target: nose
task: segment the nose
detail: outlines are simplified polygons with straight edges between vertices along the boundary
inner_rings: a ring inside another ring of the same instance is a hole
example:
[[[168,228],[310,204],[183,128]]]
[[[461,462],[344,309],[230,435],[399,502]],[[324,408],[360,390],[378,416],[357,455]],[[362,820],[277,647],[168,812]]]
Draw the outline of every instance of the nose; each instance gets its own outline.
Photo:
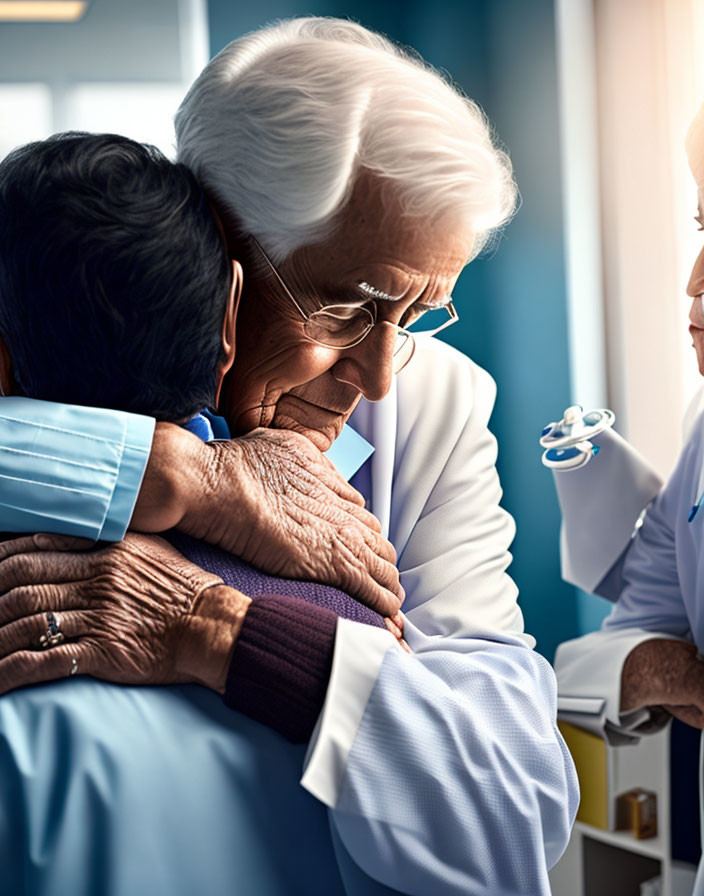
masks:
[[[688,295],[693,298],[704,293],[704,249],[701,250],[694,264],[688,285],[686,290]]]
[[[344,350],[332,370],[332,374],[338,381],[351,385],[369,401],[379,401],[389,392],[393,376],[393,358],[396,345],[396,331],[391,325],[381,324],[375,325],[363,341],[354,347]]]

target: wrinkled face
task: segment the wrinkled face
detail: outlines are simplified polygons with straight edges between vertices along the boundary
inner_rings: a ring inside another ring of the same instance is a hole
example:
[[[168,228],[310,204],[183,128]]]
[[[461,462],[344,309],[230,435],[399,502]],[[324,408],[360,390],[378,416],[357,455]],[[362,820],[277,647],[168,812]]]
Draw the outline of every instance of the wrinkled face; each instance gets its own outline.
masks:
[[[692,271],[686,293],[694,299],[689,312],[690,325],[690,332],[697,357],[699,372],[704,376],[704,249],[703,248],[696,260]],[[704,191],[700,190],[699,197],[697,219],[700,230],[704,230]]]
[[[303,319],[274,277],[248,281],[245,268],[245,283],[238,313],[235,364],[224,385],[220,406],[235,435],[262,426],[303,432],[322,452],[330,447],[362,396],[377,402],[389,392],[396,335],[394,328],[376,325],[362,342],[348,350],[320,346],[305,336]],[[389,297],[376,300],[377,320],[401,324],[411,307],[441,304],[449,296],[471,250],[472,241],[464,229],[409,220],[384,211],[377,182],[369,175],[360,178],[340,226],[327,241],[297,250],[277,269],[303,310],[310,313],[322,304],[362,303],[370,299],[359,286],[365,283]]]
[[[690,310],[690,331],[697,358],[700,375],[704,374],[704,250],[703,248],[694,264],[686,292],[693,300]],[[697,222],[700,230],[704,230],[704,107],[702,107],[689,130],[686,145],[689,163],[698,188]]]

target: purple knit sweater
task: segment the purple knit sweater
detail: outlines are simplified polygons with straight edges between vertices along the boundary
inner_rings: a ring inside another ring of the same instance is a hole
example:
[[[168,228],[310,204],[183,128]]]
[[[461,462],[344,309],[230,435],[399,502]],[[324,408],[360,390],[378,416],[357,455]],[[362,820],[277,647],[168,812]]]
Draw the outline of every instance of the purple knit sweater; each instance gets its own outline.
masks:
[[[228,675],[224,699],[227,705],[274,729],[293,742],[302,743],[309,739],[323,704],[330,674],[338,616],[378,627],[385,627],[382,617],[341,591],[323,584],[274,577],[261,572],[220,549],[174,531],[168,534],[170,542],[194,564],[221,577],[225,583],[252,598],[234,652]]]

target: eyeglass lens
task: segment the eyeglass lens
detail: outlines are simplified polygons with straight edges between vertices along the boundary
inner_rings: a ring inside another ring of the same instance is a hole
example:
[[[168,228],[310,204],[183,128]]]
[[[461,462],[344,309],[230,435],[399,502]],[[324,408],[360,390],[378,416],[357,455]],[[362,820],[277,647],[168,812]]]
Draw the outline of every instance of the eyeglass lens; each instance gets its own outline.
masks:
[[[374,319],[370,311],[365,307],[358,307],[347,305],[332,305],[315,312],[307,319],[304,328],[306,335],[313,340],[336,347],[343,347],[348,346],[361,339],[370,331],[374,323]]]
[[[373,326],[374,320],[372,314],[365,306],[332,305],[311,314],[306,323],[305,332],[312,339],[339,347],[344,347],[365,336]],[[442,306],[437,308],[414,309],[400,322],[400,326],[412,333],[433,332],[445,326],[453,318],[447,306]]]

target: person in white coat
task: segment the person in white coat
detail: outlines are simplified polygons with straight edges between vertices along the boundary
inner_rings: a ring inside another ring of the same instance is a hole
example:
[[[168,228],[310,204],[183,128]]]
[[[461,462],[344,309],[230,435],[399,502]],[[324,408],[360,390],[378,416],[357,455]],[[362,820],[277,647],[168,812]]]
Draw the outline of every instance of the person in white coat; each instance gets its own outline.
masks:
[[[642,460],[617,437],[606,435],[600,454],[582,471],[555,474],[563,515],[563,571],[571,582],[618,600],[599,631],[559,645],[555,660],[560,696],[577,698],[570,708],[579,709],[579,698],[601,698],[603,708],[593,723],[617,744],[660,729],[673,716],[697,728],[704,729],[704,617],[702,599],[704,591],[704,553],[701,548],[704,531],[704,417],[694,405],[685,426],[685,443],[675,469],[663,488]],[[700,372],[704,376],[704,249],[695,262],[686,292],[693,298],[688,321]],[[704,105],[689,128],[686,143],[689,164],[698,188],[698,229],[704,228]],[[615,528],[606,523],[590,547],[592,522],[623,498],[624,509]],[[704,895],[704,864],[700,868],[694,893]],[[635,517],[651,501],[631,540]],[[589,492],[591,498],[586,505],[579,499]]]
[[[392,633],[344,619],[338,621],[317,724],[310,738],[301,784],[330,810],[335,831],[357,865],[378,882],[408,894],[549,894],[547,871],[565,849],[577,805],[575,770],[556,725],[556,688],[552,671],[524,630],[514,584],[506,573],[514,523],[500,507],[495,442],[487,427],[496,389],[488,373],[429,335],[410,333],[416,323],[437,312],[446,324],[457,316],[449,296],[461,269],[513,210],[516,195],[507,158],[495,146],[480,110],[431,71],[383,39],[349,22],[312,19],[280,23],[235,42],[205,68],[176,116],[179,154],[208,189],[220,214],[233,255],[242,259],[245,274],[237,325],[237,352],[231,378],[224,382],[220,408],[235,436],[262,427],[298,432],[322,452],[332,447],[348,422],[374,450],[353,481],[395,549],[405,601],[402,623],[407,652]],[[74,611],[72,642],[30,653],[31,625],[16,626],[0,660],[2,690],[70,674],[74,660],[79,674],[139,684],[166,680],[159,662],[125,678],[124,633],[159,629],[174,608],[145,600],[151,580],[131,550],[135,536],[128,534],[122,544],[85,555],[55,552],[56,542],[22,538],[0,548],[0,590],[14,589],[16,618],[59,611],[47,582],[77,582],[92,595],[90,612]],[[165,471],[153,451],[142,492],[156,474],[181,484],[166,492],[186,501],[174,515],[158,504],[159,526],[137,505],[142,528],[164,529],[163,519],[263,566],[279,561],[281,533],[272,525],[262,539],[242,522],[241,510],[257,492],[241,490],[243,450],[235,443],[196,443],[192,436],[173,427],[167,433],[183,450]],[[117,596],[124,611],[97,651],[90,615],[109,612]],[[240,634],[229,642],[234,663],[259,612],[255,600],[245,606]],[[325,540],[313,541],[308,561],[345,564],[345,551],[329,560]],[[389,559],[373,532],[365,535],[374,546],[362,560],[371,567]],[[263,454],[262,480],[274,480],[280,456]],[[168,562],[156,547],[149,561],[165,575]],[[378,579],[388,594],[396,585],[386,566]],[[264,641],[274,651],[280,634],[271,625]],[[67,475],[75,475],[75,458],[65,457]],[[23,464],[40,443],[23,446]]]

